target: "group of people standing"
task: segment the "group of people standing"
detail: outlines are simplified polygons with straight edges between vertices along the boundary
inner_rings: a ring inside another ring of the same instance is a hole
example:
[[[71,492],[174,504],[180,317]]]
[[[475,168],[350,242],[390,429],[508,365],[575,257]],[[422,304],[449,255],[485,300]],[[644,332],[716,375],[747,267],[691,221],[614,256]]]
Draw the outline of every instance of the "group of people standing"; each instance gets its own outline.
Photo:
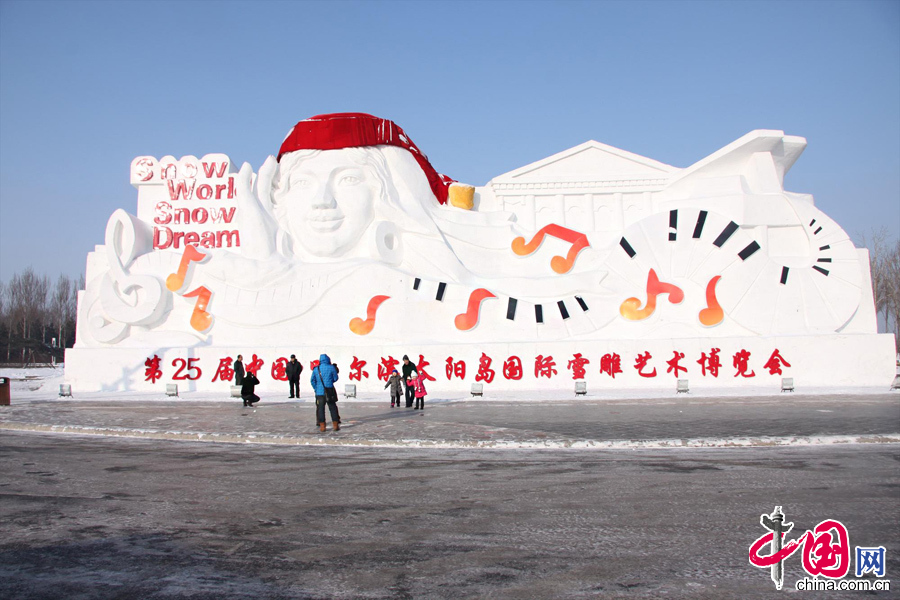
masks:
[[[335,383],[339,379],[338,367],[332,364],[330,357],[326,354],[321,354],[319,360],[319,364],[313,368],[310,380],[311,385],[315,391],[317,424],[321,432],[326,432],[325,407],[329,409],[334,431],[339,431],[341,422],[337,404],[338,399]],[[245,372],[242,360],[242,355],[238,355],[233,367],[235,380],[235,385],[241,386],[241,395],[244,407],[253,407],[261,398],[253,392],[259,381],[254,372]],[[289,398],[300,398],[299,381],[303,368],[302,364],[296,359],[296,355],[292,354],[285,370],[288,379],[290,391]]]
[[[241,386],[241,396],[243,400],[243,407],[252,406],[261,399],[254,393],[254,387],[260,383],[254,372],[246,372],[242,360],[242,355],[238,355],[233,365],[234,377],[234,382],[236,386]],[[303,369],[302,364],[296,359],[296,355],[292,354],[288,363],[285,368],[290,388],[290,393],[289,398],[299,398],[300,394],[299,387],[299,379]]]
[[[319,356],[318,364],[312,370],[310,381],[315,393],[317,425],[321,433],[326,431],[326,405],[330,414],[334,431],[339,431],[341,420],[337,405],[338,399],[335,383],[339,377],[338,367],[332,363],[330,357],[324,353]],[[410,361],[408,355],[403,355],[402,378],[399,372],[394,368],[384,389],[390,388],[392,408],[401,406],[400,394],[404,394],[406,407],[420,410],[424,410],[424,400],[427,393],[423,381],[419,378],[416,365]],[[235,385],[241,386],[241,395],[244,407],[252,407],[261,399],[253,390],[260,383],[254,372],[245,372],[242,360],[242,355],[238,355],[233,367],[235,380]],[[299,398],[299,380],[303,367],[292,353],[285,370],[289,382],[290,392],[289,398]]]
[[[401,392],[405,395],[405,404],[407,408],[424,409],[424,400],[427,393],[423,380],[419,378],[416,365],[410,361],[408,355],[403,355],[402,375],[394,368],[385,386],[385,390],[390,386],[391,402],[392,408],[401,406],[400,401]],[[405,393],[401,389],[401,385],[405,385]],[[413,400],[415,400],[415,406],[413,406]]]

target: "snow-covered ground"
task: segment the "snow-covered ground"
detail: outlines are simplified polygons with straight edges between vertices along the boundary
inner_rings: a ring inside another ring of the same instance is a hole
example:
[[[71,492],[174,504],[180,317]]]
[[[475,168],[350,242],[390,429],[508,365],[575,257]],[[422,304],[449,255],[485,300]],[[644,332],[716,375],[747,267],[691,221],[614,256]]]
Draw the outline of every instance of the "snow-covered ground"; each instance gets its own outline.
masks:
[[[709,388],[684,394],[676,394],[674,380],[671,390],[625,389],[596,391],[589,388],[585,396],[578,396],[577,400],[632,400],[689,398],[730,398],[779,396],[783,393],[776,387]],[[0,368],[0,377],[11,378],[11,396],[13,401],[48,400],[68,400],[58,396],[60,384],[64,383],[64,369],[62,365],[54,367],[43,367],[19,369]],[[474,400],[480,402],[491,401],[514,402],[543,402],[567,399],[576,400],[573,382],[560,379],[559,390],[538,390],[526,392],[492,392],[489,385],[485,385],[485,395]],[[165,395],[165,386],[161,385],[159,392],[83,392],[73,389],[73,398],[82,401],[134,400],[139,402],[173,400]],[[795,394],[820,396],[885,394],[888,390],[883,386],[863,386],[831,388],[796,385]],[[187,391],[179,390],[180,400],[195,402],[217,402],[230,400],[228,389],[219,392],[197,392]],[[427,396],[430,401],[459,401],[473,399],[472,395],[462,392],[454,393],[441,392]],[[356,398],[341,398],[345,402],[390,401],[386,391],[382,394],[361,394]],[[314,398],[310,390],[301,387],[301,402],[312,402]],[[269,392],[262,392],[263,399],[274,399],[280,397]]]

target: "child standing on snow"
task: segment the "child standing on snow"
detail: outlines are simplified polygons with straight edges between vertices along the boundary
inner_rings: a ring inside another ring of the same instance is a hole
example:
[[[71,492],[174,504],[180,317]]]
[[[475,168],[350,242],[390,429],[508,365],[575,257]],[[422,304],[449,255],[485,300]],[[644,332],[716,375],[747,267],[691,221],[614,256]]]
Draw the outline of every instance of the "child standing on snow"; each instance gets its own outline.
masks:
[[[403,394],[401,377],[396,369],[394,369],[385,386],[386,390],[390,385],[391,405],[392,409],[395,405],[399,408],[400,404],[400,399]]]
[[[414,389],[415,401],[415,405],[414,409],[424,410],[424,400],[427,393],[424,385],[424,381],[418,377],[418,372],[412,372],[410,381],[409,382],[409,386]]]

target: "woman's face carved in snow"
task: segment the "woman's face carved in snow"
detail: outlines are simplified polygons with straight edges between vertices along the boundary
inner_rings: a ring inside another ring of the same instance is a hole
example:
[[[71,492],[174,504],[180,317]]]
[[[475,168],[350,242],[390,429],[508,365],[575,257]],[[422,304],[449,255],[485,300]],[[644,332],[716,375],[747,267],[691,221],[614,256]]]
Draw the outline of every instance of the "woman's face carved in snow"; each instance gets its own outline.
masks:
[[[378,149],[370,148],[348,148],[339,150],[317,151],[299,151],[287,154],[282,158],[272,195],[276,216],[282,227],[288,231],[294,242],[313,255],[325,257],[341,256],[354,247],[373,220],[375,201],[384,195],[387,167]]]

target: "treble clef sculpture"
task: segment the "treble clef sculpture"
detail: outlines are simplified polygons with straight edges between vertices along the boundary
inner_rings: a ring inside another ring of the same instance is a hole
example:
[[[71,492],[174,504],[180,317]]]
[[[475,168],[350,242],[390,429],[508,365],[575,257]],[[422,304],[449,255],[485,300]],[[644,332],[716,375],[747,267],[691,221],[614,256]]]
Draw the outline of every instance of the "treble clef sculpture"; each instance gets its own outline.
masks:
[[[92,335],[100,342],[111,343],[124,336],[131,325],[149,325],[158,321],[165,313],[167,304],[162,280],[150,275],[135,275],[128,272],[128,268],[136,258],[151,248],[151,234],[147,226],[121,209],[115,211],[108,221],[105,236],[106,257],[109,264],[109,271],[103,275],[99,295],[99,311],[93,310],[89,322]]]

